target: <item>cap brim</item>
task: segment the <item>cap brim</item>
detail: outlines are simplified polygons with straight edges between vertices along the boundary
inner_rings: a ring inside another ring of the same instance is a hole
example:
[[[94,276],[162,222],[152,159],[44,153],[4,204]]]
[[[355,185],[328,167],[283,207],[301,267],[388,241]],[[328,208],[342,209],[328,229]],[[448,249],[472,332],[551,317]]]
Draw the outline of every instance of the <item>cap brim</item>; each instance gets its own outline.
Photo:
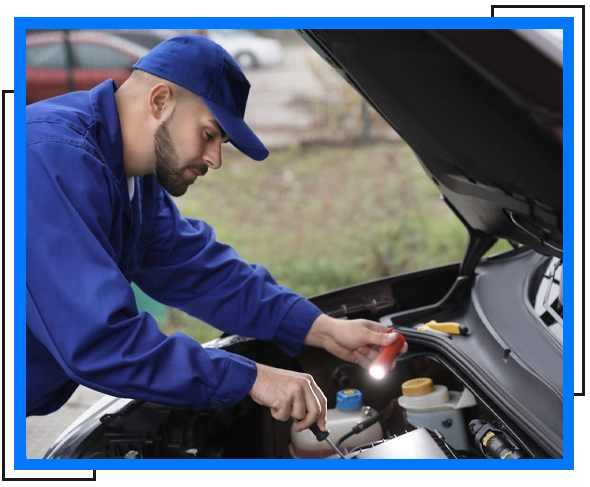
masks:
[[[223,107],[207,99],[200,97],[203,101],[227,135],[234,146],[243,153],[249,157],[257,161],[262,161],[268,157],[269,151],[254,133],[242,118],[234,114]]]

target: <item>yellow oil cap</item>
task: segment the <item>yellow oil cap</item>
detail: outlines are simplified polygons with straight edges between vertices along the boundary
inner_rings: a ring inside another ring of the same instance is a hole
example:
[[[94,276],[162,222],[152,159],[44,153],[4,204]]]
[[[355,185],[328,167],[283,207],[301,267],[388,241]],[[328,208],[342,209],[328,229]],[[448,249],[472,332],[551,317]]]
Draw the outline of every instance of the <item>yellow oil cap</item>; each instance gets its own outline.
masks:
[[[429,378],[415,378],[417,379],[408,380],[402,384],[402,394],[405,396],[417,396],[429,393],[434,391],[434,386],[433,381]]]

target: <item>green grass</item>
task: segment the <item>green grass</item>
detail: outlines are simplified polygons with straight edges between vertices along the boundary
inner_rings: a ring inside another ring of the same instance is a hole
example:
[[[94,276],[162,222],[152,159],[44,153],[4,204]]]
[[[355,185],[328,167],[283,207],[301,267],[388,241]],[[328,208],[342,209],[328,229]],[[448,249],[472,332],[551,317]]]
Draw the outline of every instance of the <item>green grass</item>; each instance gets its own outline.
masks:
[[[412,151],[402,142],[383,142],[365,145],[331,147],[326,145],[272,151],[271,156],[264,162],[252,161],[230,147],[224,148],[223,167],[217,171],[211,171],[176,202],[184,215],[203,219],[215,228],[218,240],[230,244],[247,260],[265,265],[278,282],[307,297],[381,277],[461,260],[467,239],[467,231],[441,199],[435,186],[425,174]],[[203,343],[221,333],[177,310],[169,310],[161,325],[164,332],[182,331]]]

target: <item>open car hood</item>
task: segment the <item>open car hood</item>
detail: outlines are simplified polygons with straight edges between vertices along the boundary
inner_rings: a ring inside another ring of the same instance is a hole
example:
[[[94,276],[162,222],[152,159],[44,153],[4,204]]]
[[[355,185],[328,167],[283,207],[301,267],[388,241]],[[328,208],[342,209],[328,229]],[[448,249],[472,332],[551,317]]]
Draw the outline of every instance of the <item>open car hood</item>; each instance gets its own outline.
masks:
[[[562,85],[561,42],[541,31],[479,30],[392,30],[302,30],[298,33],[363,96],[411,147],[448,204],[468,228],[530,247],[541,254],[562,258]]]

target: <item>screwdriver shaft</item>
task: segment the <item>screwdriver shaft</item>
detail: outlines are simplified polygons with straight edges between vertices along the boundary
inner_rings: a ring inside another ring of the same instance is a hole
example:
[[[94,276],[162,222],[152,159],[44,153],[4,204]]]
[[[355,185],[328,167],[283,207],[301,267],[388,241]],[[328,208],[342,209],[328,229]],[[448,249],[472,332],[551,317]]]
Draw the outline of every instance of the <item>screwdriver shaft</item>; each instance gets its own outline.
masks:
[[[325,440],[339,456],[343,459],[345,459],[345,457],[335,444],[328,438],[330,431],[328,430],[324,431],[320,430],[317,422],[309,428],[313,433],[316,437],[319,442]]]
[[[325,440],[334,450],[342,459],[345,459],[345,457],[335,444],[328,438],[325,439]]]

